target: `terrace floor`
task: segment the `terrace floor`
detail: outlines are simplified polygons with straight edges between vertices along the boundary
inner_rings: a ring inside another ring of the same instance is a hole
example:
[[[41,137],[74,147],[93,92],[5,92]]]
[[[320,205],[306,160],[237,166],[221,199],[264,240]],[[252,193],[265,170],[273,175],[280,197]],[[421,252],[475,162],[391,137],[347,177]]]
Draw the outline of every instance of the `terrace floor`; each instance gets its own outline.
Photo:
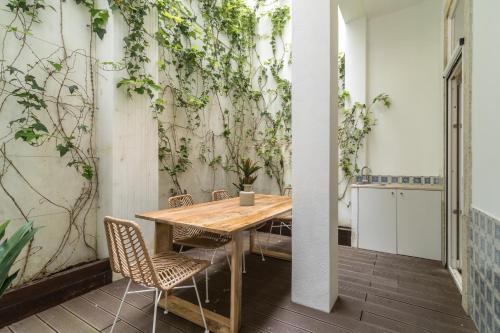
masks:
[[[475,332],[473,323],[461,308],[459,293],[447,271],[438,262],[402,256],[355,249],[348,247],[339,247],[339,298],[332,312],[328,314],[291,303],[291,262],[268,258],[263,263],[258,255],[247,255],[247,272],[244,276],[243,289],[243,318],[241,332],[447,332]],[[126,280],[121,280],[78,297],[0,330],[0,333],[44,332],[109,332],[113,319],[126,284]],[[153,312],[152,293],[128,295],[115,331],[119,333],[138,332],[150,332]],[[210,303],[205,307],[228,316],[230,275],[223,253],[219,251],[217,262],[210,268]],[[202,328],[171,314],[165,315],[160,310],[156,332],[202,332]],[[277,247],[289,248],[289,237],[272,236],[271,242]],[[196,296],[191,288],[175,294],[194,301]],[[204,296],[203,274],[197,280],[200,291]],[[204,253],[190,250],[191,254],[197,256]]]

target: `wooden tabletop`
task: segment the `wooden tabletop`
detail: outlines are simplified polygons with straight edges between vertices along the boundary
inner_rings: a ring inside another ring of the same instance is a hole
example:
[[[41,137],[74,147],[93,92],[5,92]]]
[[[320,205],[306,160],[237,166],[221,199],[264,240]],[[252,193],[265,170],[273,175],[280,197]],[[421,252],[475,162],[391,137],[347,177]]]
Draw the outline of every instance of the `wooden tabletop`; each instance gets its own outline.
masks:
[[[185,207],[155,211],[137,214],[136,217],[147,220],[174,225],[195,227],[204,230],[220,234],[230,234],[253,227],[278,215],[286,212],[292,210],[292,202],[290,197],[286,196],[267,195],[255,194],[255,206],[239,206],[239,198],[208,202]]]

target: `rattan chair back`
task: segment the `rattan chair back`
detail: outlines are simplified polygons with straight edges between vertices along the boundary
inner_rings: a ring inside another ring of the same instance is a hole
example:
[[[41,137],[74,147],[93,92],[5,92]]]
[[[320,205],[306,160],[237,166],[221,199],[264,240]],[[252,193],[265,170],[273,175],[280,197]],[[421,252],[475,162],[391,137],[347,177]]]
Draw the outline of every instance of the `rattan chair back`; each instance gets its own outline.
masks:
[[[285,196],[292,197],[292,187],[290,186],[288,186],[284,188],[283,191],[283,195]]]
[[[212,201],[217,201],[221,200],[230,199],[231,197],[228,192],[227,190],[217,190],[212,192]]]
[[[121,273],[125,277],[132,279],[133,282],[149,286],[159,286],[159,279],[154,269],[153,263],[145,245],[144,239],[137,223],[130,221],[109,217],[105,217],[104,222],[112,270],[117,273]]]
[[[202,232],[202,230],[196,228],[182,227],[173,227],[173,239],[174,241],[182,239],[190,238],[199,236]],[[168,201],[170,208],[176,208],[194,205],[193,197],[189,194],[184,194],[182,195],[174,196],[169,198]]]

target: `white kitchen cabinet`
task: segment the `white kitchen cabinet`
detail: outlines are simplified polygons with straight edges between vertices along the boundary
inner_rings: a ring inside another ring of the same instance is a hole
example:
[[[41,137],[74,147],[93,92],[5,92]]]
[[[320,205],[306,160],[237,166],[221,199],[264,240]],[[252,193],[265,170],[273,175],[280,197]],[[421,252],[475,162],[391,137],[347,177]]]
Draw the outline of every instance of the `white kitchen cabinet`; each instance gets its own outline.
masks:
[[[400,254],[436,260],[441,260],[441,192],[435,191],[405,190],[397,190],[397,253]]]
[[[352,187],[352,199],[353,209],[352,220],[353,238],[352,245],[360,248],[437,260],[441,260],[441,191],[432,189],[418,189],[418,186],[405,188],[399,185],[393,187],[376,185],[360,185]]]
[[[384,252],[397,253],[396,210],[395,190],[387,189],[375,189],[368,188],[360,190],[358,199],[359,205],[358,219],[359,247],[366,249]]]

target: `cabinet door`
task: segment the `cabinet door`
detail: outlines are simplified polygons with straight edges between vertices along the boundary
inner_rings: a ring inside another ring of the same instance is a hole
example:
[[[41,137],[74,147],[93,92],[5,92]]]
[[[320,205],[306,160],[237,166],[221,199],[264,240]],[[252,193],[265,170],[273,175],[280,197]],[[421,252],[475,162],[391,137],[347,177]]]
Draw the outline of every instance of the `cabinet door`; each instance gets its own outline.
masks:
[[[441,260],[441,192],[437,191],[409,190],[397,190],[397,252],[400,254],[430,259]]]
[[[387,189],[377,189],[363,188],[359,189],[358,206],[359,204],[358,218],[359,248],[391,253],[396,253],[396,203],[395,190]]]

